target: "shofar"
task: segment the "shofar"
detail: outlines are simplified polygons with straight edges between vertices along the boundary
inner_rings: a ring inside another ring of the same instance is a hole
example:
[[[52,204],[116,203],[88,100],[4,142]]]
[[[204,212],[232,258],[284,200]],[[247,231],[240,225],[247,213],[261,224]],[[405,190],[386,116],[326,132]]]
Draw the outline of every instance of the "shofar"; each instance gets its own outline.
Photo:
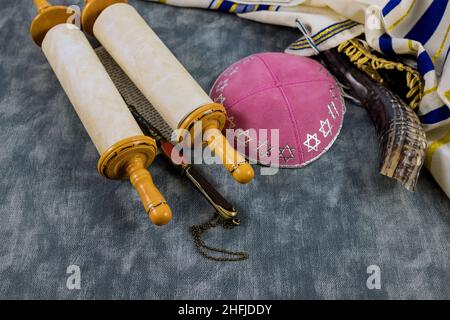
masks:
[[[31,29],[32,37],[38,45],[42,45],[42,49],[46,57],[98,151],[101,156],[98,165],[99,173],[108,178],[117,179],[129,176],[131,182],[138,192],[149,216],[153,223],[160,225],[168,223],[171,218],[171,212],[164,198],[154,185],[150,174],[146,168],[154,159],[156,152],[156,144],[154,140],[144,135],[129,110],[85,36],[77,26],[67,23],[70,10],[61,6],[51,6],[46,0],[34,0],[39,13],[33,22]]]
[[[401,99],[382,85],[374,81],[350,62],[348,58],[333,49],[321,53],[322,60],[340,82],[350,87],[352,93],[368,111],[375,124],[378,135],[380,151],[380,173],[399,181],[410,191],[414,191],[420,172],[425,160],[427,144],[425,133],[418,117],[412,109]]]

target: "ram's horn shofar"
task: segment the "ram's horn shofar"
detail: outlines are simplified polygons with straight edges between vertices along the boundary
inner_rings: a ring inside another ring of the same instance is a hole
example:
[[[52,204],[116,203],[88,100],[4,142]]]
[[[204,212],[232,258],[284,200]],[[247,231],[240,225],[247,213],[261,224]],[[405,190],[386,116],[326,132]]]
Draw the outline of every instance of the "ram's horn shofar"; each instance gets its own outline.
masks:
[[[337,49],[339,52],[348,57],[349,60],[361,70],[378,83],[382,84],[397,95],[404,101],[414,110],[418,107],[423,96],[424,86],[423,80],[419,72],[411,67],[397,60],[396,61],[388,60],[373,53],[370,50],[363,42],[357,39],[351,39],[340,44]]]
[[[380,151],[380,173],[399,181],[410,191],[414,191],[422,167],[425,160],[427,144],[425,133],[419,119],[413,110],[401,99],[382,85],[373,80],[360,70],[344,55],[339,53],[336,49],[320,52],[321,60],[342,84],[349,86],[353,96],[358,99],[368,111],[374,121],[378,135]]]

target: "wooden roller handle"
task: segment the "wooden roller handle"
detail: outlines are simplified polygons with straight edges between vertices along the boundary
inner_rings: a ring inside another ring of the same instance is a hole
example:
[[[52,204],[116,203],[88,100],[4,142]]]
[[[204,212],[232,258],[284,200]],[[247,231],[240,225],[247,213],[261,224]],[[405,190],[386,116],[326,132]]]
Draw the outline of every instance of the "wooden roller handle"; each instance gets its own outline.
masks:
[[[145,167],[144,159],[140,156],[136,156],[129,161],[126,166],[126,170],[130,178],[131,183],[137,191],[140,197],[146,211],[150,219],[154,224],[159,226],[164,225],[170,222],[172,218],[171,210],[166,201],[153,182],[150,172]]]
[[[225,167],[232,175],[234,179],[240,183],[245,184],[251,181],[254,177],[254,172],[252,168],[248,162],[246,162],[245,158],[236,151],[229,143],[225,136],[221,134],[220,130],[214,128],[205,130],[204,136],[204,140],[208,142],[209,147],[222,162]]]
[[[34,3],[38,12],[39,13],[45,9],[51,6],[51,5],[48,1],[44,0],[34,0]]]

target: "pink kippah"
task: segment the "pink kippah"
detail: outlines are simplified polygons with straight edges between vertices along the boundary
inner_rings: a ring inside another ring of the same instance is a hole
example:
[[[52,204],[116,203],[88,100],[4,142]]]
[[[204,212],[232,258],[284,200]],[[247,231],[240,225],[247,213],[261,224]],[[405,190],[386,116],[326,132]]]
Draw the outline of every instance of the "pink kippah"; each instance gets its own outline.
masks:
[[[246,154],[249,159],[264,164],[268,164],[269,155],[273,152],[279,153],[279,167],[302,167],[317,159],[329,149],[337,137],[342,127],[345,106],[336,81],[331,75],[320,63],[308,58],[281,53],[260,53],[245,58],[233,64],[222,73],[216,81],[210,93],[211,98],[216,102],[222,103],[227,110],[230,127],[241,130],[234,142],[247,144]],[[259,133],[259,129],[279,129],[279,150],[274,150],[270,143],[271,139],[270,132],[267,137],[251,137],[247,134],[253,128]],[[258,142],[252,146],[250,140],[256,138]],[[251,156],[257,154],[256,159]]]

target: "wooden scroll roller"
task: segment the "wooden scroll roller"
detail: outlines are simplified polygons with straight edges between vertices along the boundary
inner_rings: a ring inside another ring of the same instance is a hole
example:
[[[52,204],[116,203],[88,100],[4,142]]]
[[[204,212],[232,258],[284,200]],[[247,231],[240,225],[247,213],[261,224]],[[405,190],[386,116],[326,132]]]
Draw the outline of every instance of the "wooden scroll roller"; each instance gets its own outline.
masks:
[[[34,40],[42,49],[56,75],[74,107],[83,124],[101,156],[98,165],[98,170],[101,175],[111,179],[118,179],[129,176],[131,182],[138,192],[146,210],[152,222],[157,225],[167,224],[171,219],[171,211],[164,198],[153,183],[151,176],[146,168],[154,159],[157,149],[155,141],[151,138],[144,135],[129,110],[85,36],[78,27],[68,22],[75,12],[65,6],[51,6],[46,0],[34,0],[38,13],[31,26],[31,34]]]
[[[226,122],[226,111],[221,104],[214,103],[132,6],[128,5],[126,0],[85,0],[85,7],[82,14],[82,24],[85,31],[94,35],[144,95],[153,105],[173,130],[184,129],[191,133],[191,141],[195,140],[193,129],[195,123],[201,120],[203,140],[221,161],[234,178],[241,183],[247,183],[253,179],[254,175],[253,169],[245,160],[228,142],[221,132]],[[183,138],[180,134],[178,140]]]

